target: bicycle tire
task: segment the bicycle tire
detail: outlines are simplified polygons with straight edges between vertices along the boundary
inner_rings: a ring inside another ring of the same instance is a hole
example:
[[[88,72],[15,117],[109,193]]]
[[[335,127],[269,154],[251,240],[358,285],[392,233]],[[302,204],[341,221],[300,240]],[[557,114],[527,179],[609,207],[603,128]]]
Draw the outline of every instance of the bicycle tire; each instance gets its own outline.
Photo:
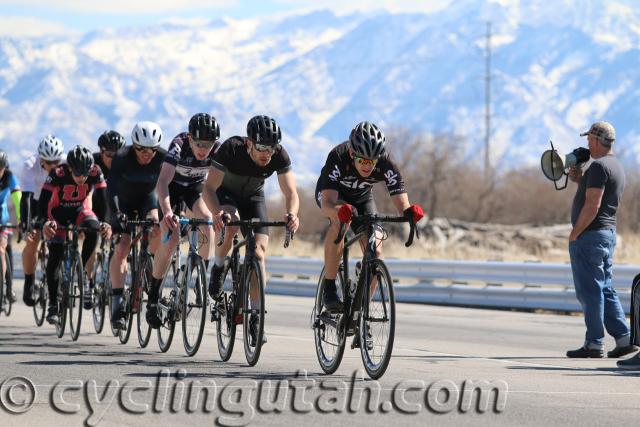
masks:
[[[152,275],[152,265],[153,263],[151,254],[141,254],[139,277],[140,285],[142,287],[140,299],[140,305],[136,315],[137,321],[137,328],[138,342],[141,348],[145,348],[148,344],[150,340],[152,329],[146,321],[146,306],[148,302],[148,292]]]
[[[235,343],[236,329],[235,317],[236,305],[236,294],[232,285],[230,293],[224,292],[222,297],[214,303],[214,309],[217,313],[216,326],[216,335],[218,347],[218,351],[222,361],[228,361],[232,355]],[[231,274],[230,281],[232,282],[231,262],[227,257],[222,276],[223,289],[229,274]]]
[[[127,266],[128,270],[125,276],[125,282],[123,290],[123,300],[125,328],[118,331],[118,337],[121,344],[126,344],[129,340],[132,328],[131,327],[133,319],[133,313],[132,306],[135,278],[134,276],[135,272],[132,265],[133,261],[132,256],[127,256]]]
[[[317,287],[314,308],[312,313],[314,336],[314,341],[317,358],[322,370],[327,374],[333,374],[340,366],[344,353],[346,342],[346,332],[339,327],[342,325],[341,318],[344,314],[323,314],[323,299],[324,287],[325,269],[323,266]],[[345,288],[342,271],[340,268],[336,280],[336,285],[340,295]]]
[[[167,273],[161,285],[159,293],[159,301],[164,301],[165,305],[171,306],[173,303],[173,292],[179,286],[177,281],[178,277],[179,269],[176,265],[176,260],[172,258],[170,270],[171,274]],[[159,348],[163,353],[168,351],[171,345],[174,336],[175,328],[175,314],[171,312],[167,313],[166,319],[157,331],[158,342]]]
[[[202,339],[206,321],[207,309],[207,292],[205,288],[206,278],[204,262],[201,257],[196,255],[187,258],[187,270],[183,278],[182,307],[182,323],[183,343],[186,354],[190,357],[194,356],[198,352]],[[190,285],[193,279],[193,287]]]
[[[109,322],[110,329],[113,337],[117,337],[119,335],[119,331],[113,328],[112,317],[112,299],[113,295],[112,284],[111,282],[109,264],[110,266],[110,259],[107,264],[105,282],[105,288],[104,292],[105,292],[106,301],[105,308],[108,313]]]
[[[94,281],[94,286],[92,290],[92,300],[93,304],[92,311],[92,317],[94,328],[97,334],[101,333],[104,326],[105,304],[106,303],[104,295],[104,284],[105,274],[104,269],[105,265],[104,260],[104,252],[97,252],[93,275]]]
[[[48,255],[41,250],[38,251],[37,265],[40,265],[41,269],[41,275],[33,286],[33,296],[34,304],[32,308],[35,321],[37,326],[41,327],[44,322],[47,305],[47,301],[48,291],[46,281],[46,267]]]
[[[384,262],[378,259],[371,259],[369,263],[369,270],[376,279],[377,284],[373,297],[369,298],[370,286],[367,285],[363,294],[362,308],[359,321],[360,347],[363,364],[368,375],[375,380],[380,378],[385,372],[391,359],[395,334],[395,295],[391,276]]]
[[[5,306],[4,310],[7,317],[10,316],[12,309],[12,295],[8,291],[8,287],[11,280],[12,282],[12,269],[10,259],[8,252],[5,252],[5,261],[7,268],[7,270],[3,276],[7,280],[6,289],[4,295],[4,300]]]
[[[5,308],[5,280],[4,267],[3,269],[1,262],[0,264],[0,315],[4,312]]]
[[[64,334],[66,326],[67,314],[67,300],[68,296],[67,285],[64,281],[64,276],[62,270],[62,264],[60,264],[56,273],[58,280],[58,293],[57,297],[58,313],[58,320],[55,325],[56,325],[56,334],[58,338],[62,338]]]
[[[79,254],[76,253],[72,267],[71,278],[69,285],[67,302],[69,318],[69,323],[72,341],[76,341],[79,337],[82,320],[84,285],[83,269]]]
[[[245,261],[245,274],[243,278],[243,284],[244,288],[243,297],[243,339],[244,343],[245,357],[249,366],[253,366],[258,362],[263,344],[265,310],[264,279],[258,261],[254,259],[248,265]],[[258,285],[260,309],[254,309],[250,308],[250,288],[251,278],[255,275]],[[251,347],[250,318],[255,314],[257,319],[255,345]]]

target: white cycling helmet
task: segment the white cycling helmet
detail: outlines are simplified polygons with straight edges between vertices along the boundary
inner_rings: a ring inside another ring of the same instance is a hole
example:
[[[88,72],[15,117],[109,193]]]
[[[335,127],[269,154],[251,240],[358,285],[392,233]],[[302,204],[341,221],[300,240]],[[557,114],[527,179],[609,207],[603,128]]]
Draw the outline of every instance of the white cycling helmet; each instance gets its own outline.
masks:
[[[162,131],[160,127],[157,123],[149,121],[137,122],[132,131],[131,137],[133,144],[135,144],[144,147],[151,147],[149,148],[157,147],[161,144],[162,136]]]
[[[61,140],[54,136],[48,133],[40,142],[38,148],[39,157],[46,161],[60,161],[64,153],[64,146]]]

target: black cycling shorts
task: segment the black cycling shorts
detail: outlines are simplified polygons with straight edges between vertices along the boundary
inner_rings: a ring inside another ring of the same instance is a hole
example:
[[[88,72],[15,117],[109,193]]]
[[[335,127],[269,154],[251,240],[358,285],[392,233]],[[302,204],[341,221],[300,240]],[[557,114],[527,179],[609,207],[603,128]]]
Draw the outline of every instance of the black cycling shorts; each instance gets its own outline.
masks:
[[[158,208],[157,197],[155,191],[142,197],[138,200],[127,200],[119,199],[119,204],[120,212],[126,215],[129,220],[145,220],[150,211]],[[119,234],[132,234],[132,228],[123,229],[117,219],[114,211],[114,214],[111,220],[112,232]]]
[[[184,203],[189,210],[193,210],[193,206],[197,200],[201,197],[203,187],[202,183],[192,186],[184,186],[171,182],[169,185],[169,193],[170,201],[174,214],[179,215],[182,208],[182,203]]]
[[[369,193],[369,197],[363,200],[362,198],[357,199],[353,199],[338,192],[338,200],[352,205],[355,211],[354,214],[374,214],[378,213],[374,198],[371,192]],[[317,190],[315,200],[318,207],[321,207],[322,197],[322,192]],[[357,234],[364,230],[364,226],[360,225],[352,230]]]
[[[253,218],[258,218],[262,221],[269,221],[267,213],[267,209],[264,195],[259,193],[246,199],[242,199],[220,186],[216,192],[220,206],[227,205],[235,207],[238,211],[241,220],[249,220]],[[258,234],[269,235],[268,227],[265,226],[261,227],[255,228],[255,233]]]

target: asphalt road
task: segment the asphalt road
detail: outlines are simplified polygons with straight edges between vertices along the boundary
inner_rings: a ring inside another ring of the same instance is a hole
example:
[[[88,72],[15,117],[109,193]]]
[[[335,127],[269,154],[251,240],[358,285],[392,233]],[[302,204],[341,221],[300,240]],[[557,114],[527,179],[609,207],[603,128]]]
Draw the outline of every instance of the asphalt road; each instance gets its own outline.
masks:
[[[181,333],[177,329],[172,348],[166,353],[159,352],[155,335],[146,349],[138,348],[134,330],[129,344],[122,345],[105,329],[101,335],[95,334],[89,313],[85,314],[80,339],[73,343],[67,334],[59,340],[52,325],[35,326],[31,309],[18,302],[10,317],[0,317],[0,425],[98,425],[103,426],[152,424],[158,426],[329,424],[370,425],[569,425],[626,425],[636,422],[640,408],[640,372],[618,371],[613,360],[571,360],[564,357],[565,350],[581,346],[584,329],[582,317],[418,305],[399,304],[394,353],[387,373],[378,381],[364,380],[359,351],[347,350],[340,369],[333,376],[324,375],[318,365],[309,321],[312,299],[268,295],[266,329],[269,340],[256,367],[246,366],[239,332],[232,360],[223,364],[218,356],[213,325],[209,324],[199,353],[190,359],[184,353]],[[483,392],[473,388],[483,382],[489,387]],[[18,278],[16,286],[20,297],[22,281]]]

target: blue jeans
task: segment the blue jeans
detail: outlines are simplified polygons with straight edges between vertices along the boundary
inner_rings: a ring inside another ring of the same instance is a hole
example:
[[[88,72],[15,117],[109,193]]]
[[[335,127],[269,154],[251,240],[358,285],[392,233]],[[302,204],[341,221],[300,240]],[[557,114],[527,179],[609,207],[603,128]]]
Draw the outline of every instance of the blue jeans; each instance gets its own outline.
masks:
[[[585,231],[575,241],[569,242],[569,251],[576,296],[582,307],[587,328],[585,342],[585,347],[592,348],[603,348],[604,329],[617,340],[630,334],[630,329],[625,317],[624,311],[616,292],[612,285],[612,275],[613,257],[616,244],[616,230],[611,228],[606,230]]]

